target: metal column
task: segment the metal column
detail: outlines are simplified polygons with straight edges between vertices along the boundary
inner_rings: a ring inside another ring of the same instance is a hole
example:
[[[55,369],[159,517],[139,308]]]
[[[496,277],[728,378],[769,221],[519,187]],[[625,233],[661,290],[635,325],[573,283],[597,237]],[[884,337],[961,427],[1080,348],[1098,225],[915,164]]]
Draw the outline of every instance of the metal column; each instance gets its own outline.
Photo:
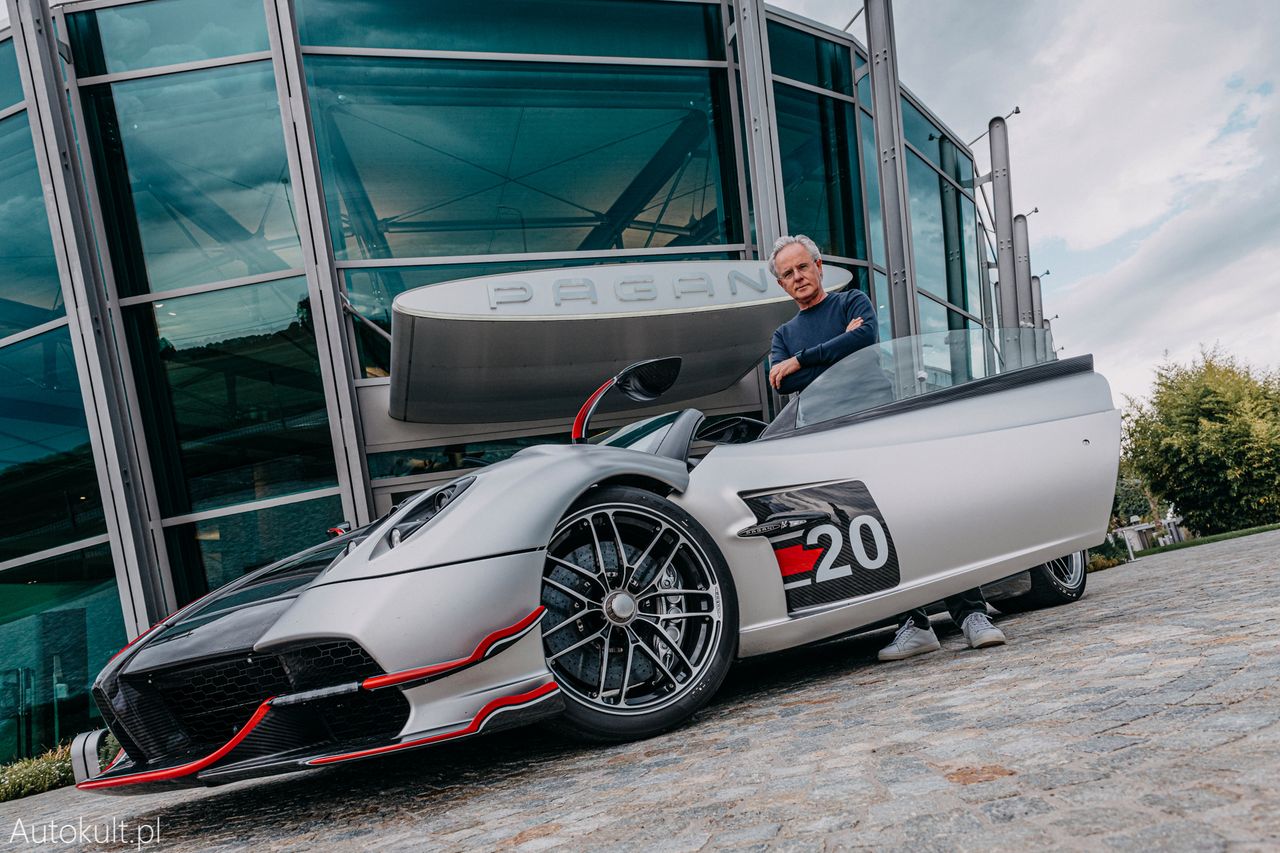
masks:
[[[35,145],[36,157],[49,218],[94,459],[127,632],[134,637],[169,610],[152,538],[139,476],[140,465],[132,442],[123,379],[96,256],[85,187],[82,182],[51,14],[46,0],[6,0]]]
[[[892,13],[892,0],[866,0],[867,32],[871,58],[870,69],[881,196],[887,242],[887,268],[889,277],[892,336],[898,338],[919,333],[908,204],[909,199],[905,175],[905,146],[902,129],[900,94]]]
[[[1014,278],[1018,319],[1017,325],[1021,328],[1032,328],[1032,304],[1033,304],[1029,247],[1028,223],[1026,215],[1020,214],[1013,218]]]
[[[1043,315],[1041,281],[1039,276],[1031,276],[1032,327],[1036,330],[1034,334],[1037,362],[1043,362],[1049,358],[1050,353]]]
[[[357,526],[373,520],[374,516],[360,415],[353,379],[352,343],[342,309],[324,195],[307,96],[292,0],[264,0],[273,63],[285,130],[285,140],[309,294],[318,307],[316,335],[330,432],[333,443],[344,516]]]
[[[1016,329],[1019,325],[1016,284],[1014,238],[1007,124],[1003,118],[995,117],[989,123],[989,140],[991,159],[991,175],[994,199],[994,213],[997,249],[997,264],[999,288],[999,304],[996,313],[1000,329]]]
[[[786,229],[778,202],[782,192],[779,150],[774,116],[771,71],[766,32],[766,7],[762,0],[737,0],[736,38],[747,122],[748,159],[758,258],[767,258],[774,242]]]

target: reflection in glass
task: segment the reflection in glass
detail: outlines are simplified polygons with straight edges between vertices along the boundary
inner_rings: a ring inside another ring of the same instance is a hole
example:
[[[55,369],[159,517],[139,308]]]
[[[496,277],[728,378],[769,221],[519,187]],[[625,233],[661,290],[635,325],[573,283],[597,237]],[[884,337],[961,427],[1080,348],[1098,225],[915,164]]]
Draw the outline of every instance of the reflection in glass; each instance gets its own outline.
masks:
[[[906,155],[912,247],[917,286],[943,299],[947,299],[947,258],[943,227],[942,192],[943,179],[927,164],[909,150]]]
[[[23,112],[0,121],[0,338],[22,331],[63,316],[65,312],[42,187],[37,168],[27,113]]]
[[[486,466],[509,458],[527,447],[545,444],[567,444],[571,441],[568,433],[551,433],[485,441],[474,441],[438,446],[416,448],[368,454],[370,479],[381,479],[447,471],[455,471]]]
[[[0,42],[0,109],[6,108],[24,100],[20,77],[16,59],[16,51],[11,37]]]
[[[929,119],[907,98],[903,96],[901,100],[904,137],[909,142],[936,166],[963,186],[971,186],[973,177],[973,163],[938,126]]]
[[[83,77],[161,66],[267,50],[268,45],[263,4],[258,0],[153,0],[144,2],[78,13],[69,16],[69,27],[77,75]]]
[[[184,604],[251,571],[325,540],[328,528],[342,522],[341,500],[337,495],[165,528],[165,536],[179,604]]]
[[[774,88],[784,195],[789,233],[808,235],[827,253],[860,259],[866,259],[865,234],[862,215],[854,117],[856,109],[852,104],[776,83]]]
[[[870,257],[872,262],[884,266],[887,262],[887,252],[879,180],[878,159],[876,151],[874,122],[871,116],[862,112],[860,116],[861,128],[862,164],[867,196],[868,226],[870,245]]]
[[[976,317],[983,317],[981,298],[980,251],[976,208],[973,202],[962,196],[959,200],[963,222],[963,232],[962,237],[964,261],[964,307]]]
[[[86,116],[117,283],[124,296],[301,267],[302,262],[273,73],[268,61],[128,81],[84,89]]]
[[[81,732],[101,727],[101,717],[89,694],[94,677],[126,640],[112,558],[108,546],[104,545],[0,571],[0,763],[38,755]]]
[[[577,66],[307,56],[306,67],[335,252],[338,259],[476,255],[718,244],[741,241],[736,178],[729,144],[726,75],[722,70]]]
[[[126,310],[126,322],[136,366],[162,512],[170,516],[329,486],[335,483],[335,468],[306,283],[302,277],[170,299]]]
[[[301,43],[305,45],[517,53],[645,57],[703,60],[724,59],[718,4],[654,2],[650,0],[556,0],[554,4],[532,3],[527,0],[490,0],[482,5],[436,0],[379,0],[375,3],[352,4],[349,0],[299,0],[297,7]]]
[[[688,255],[635,256],[607,258],[566,258],[542,261],[513,261],[473,264],[447,264],[417,267],[392,267],[373,269],[349,269],[344,271],[347,291],[353,305],[360,314],[390,332],[392,305],[396,296],[410,289],[460,279],[543,269],[621,263],[692,260],[726,260],[737,256],[726,253],[701,253]],[[390,360],[390,343],[360,323],[354,323],[362,377],[384,377],[388,375]]]
[[[769,19],[767,23],[767,32],[771,70],[773,74],[813,85],[847,95],[853,95],[853,77],[851,67],[851,50],[846,46],[837,44]]]
[[[83,404],[67,327],[63,327],[0,349],[0,507],[0,562],[105,533],[105,524]]]
[[[877,270],[874,275],[874,282],[875,292],[873,298],[876,309],[878,327],[881,331],[882,339],[891,336],[892,325],[888,279],[886,274]]]

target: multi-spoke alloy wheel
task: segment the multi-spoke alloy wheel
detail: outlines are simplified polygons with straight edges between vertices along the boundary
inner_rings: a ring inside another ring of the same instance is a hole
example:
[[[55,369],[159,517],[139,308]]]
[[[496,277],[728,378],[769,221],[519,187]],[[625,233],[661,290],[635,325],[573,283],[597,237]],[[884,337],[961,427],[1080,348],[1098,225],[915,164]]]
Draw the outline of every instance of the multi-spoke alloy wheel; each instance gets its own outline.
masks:
[[[722,559],[704,531],[682,510],[657,495],[627,487],[599,488],[564,517],[549,543],[543,578],[542,602],[548,611],[542,627],[547,664],[570,702],[566,713],[572,725],[590,736],[612,739],[646,736],[678,723],[698,709],[723,678],[731,657],[736,621],[731,582]]]
[[[1087,551],[1078,551],[1034,567],[1030,570],[1031,590],[1013,598],[995,602],[996,608],[1009,613],[1074,602],[1083,596],[1087,579]]]

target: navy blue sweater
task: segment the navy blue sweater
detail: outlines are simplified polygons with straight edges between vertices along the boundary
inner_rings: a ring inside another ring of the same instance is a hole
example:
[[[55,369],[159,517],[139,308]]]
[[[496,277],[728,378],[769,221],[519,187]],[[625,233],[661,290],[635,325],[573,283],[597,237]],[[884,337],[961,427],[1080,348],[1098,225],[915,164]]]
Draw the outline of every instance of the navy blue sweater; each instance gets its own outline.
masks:
[[[878,330],[874,308],[868,297],[859,290],[851,289],[838,293],[829,293],[817,305],[803,310],[773,332],[771,348],[771,365],[775,365],[795,355],[802,369],[782,379],[779,390],[783,393],[793,393],[801,391],[833,364],[854,352],[878,341]],[[861,317],[864,323],[851,333],[844,330],[855,317]]]

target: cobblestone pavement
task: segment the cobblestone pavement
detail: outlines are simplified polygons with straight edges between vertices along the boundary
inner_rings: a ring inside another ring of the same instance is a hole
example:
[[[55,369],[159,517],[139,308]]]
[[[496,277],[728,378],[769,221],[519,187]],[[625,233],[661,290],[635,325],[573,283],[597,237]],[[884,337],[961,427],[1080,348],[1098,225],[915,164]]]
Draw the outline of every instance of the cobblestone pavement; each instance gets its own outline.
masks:
[[[873,662],[882,633],[746,662],[736,668],[718,698],[686,728],[648,741],[606,748],[567,744],[539,729],[525,729],[393,759],[207,791],[116,798],[65,790],[0,806],[1,849],[26,849],[16,821],[32,834],[41,823],[94,825],[104,838],[112,820],[129,822],[121,849],[134,847],[136,824],[158,825],[163,850],[349,848],[534,851],[554,848],[656,850],[909,848],[913,850],[1008,849],[1278,849],[1280,843],[1280,623],[1280,531],[1158,555],[1090,577],[1088,595],[1079,604],[999,619],[1011,641],[1006,647],[970,652],[954,629],[942,634],[944,651],[893,665]]]

